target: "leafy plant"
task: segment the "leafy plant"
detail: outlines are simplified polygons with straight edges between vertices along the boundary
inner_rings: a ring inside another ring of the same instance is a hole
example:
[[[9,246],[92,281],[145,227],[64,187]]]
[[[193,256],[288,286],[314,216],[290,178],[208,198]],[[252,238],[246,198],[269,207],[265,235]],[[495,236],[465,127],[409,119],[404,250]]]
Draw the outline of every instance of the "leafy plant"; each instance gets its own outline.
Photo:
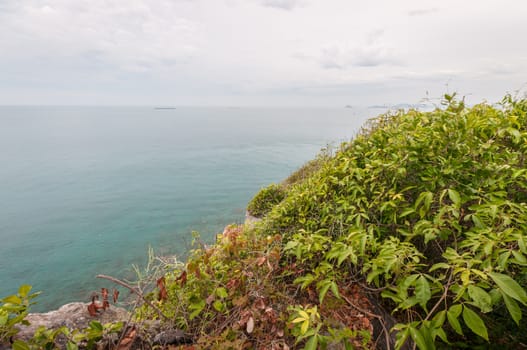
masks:
[[[5,297],[1,300],[2,304],[0,307],[0,345],[8,343],[11,339],[14,336],[19,332],[18,325],[29,325],[28,321],[25,319],[28,314],[29,307],[33,302],[32,300],[40,294],[39,292],[34,293],[30,293],[32,288],[29,284],[20,286],[16,295],[12,295]],[[12,346],[20,348],[24,346],[23,342],[18,341]]]
[[[249,202],[247,209],[250,214],[256,217],[262,217],[266,215],[273,207],[279,203],[284,199],[286,195],[286,190],[281,186],[276,184],[272,184],[267,187],[260,190],[253,199]]]

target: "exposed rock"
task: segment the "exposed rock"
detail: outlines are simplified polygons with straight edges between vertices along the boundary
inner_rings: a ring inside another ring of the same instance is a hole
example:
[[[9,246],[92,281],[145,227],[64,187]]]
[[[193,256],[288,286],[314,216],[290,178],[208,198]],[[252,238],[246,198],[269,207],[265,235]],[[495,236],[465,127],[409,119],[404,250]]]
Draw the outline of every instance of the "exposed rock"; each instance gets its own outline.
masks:
[[[129,319],[129,312],[123,308],[111,306],[105,310],[100,310],[97,316],[91,317],[88,312],[88,303],[78,302],[63,305],[57,310],[52,311],[45,313],[31,313],[25,319],[30,322],[30,326],[19,326],[20,331],[16,336],[17,339],[27,340],[31,338],[35,332],[40,326],[44,326],[48,329],[56,329],[65,326],[70,329],[82,329],[87,327],[91,321],[96,320],[103,324],[111,322],[126,321]]]
[[[163,345],[182,344],[189,343],[193,341],[186,335],[184,331],[177,329],[171,329],[169,330],[163,331],[155,335],[154,340],[154,344],[159,345]]]
[[[246,211],[245,218],[245,224],[249,226],[251,226],[260,221],[261,221],[261,218],[256,217],[251,215],[249,212],[250,211]]]

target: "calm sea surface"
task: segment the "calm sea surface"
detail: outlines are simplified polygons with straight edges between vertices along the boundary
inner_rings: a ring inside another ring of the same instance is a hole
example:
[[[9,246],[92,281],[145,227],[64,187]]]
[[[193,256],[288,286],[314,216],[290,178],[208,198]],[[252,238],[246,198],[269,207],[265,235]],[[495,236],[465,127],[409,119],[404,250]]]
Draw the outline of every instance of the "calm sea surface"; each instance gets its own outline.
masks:
[[[20,284],[32,284],[34,289],[43,292],[34,311],[48,310],[70,301],[88,300],[91,292],[108,283],[94,279],[96,274],[107,274],[122,278],[132,278],[131,264],[145,264],[148,247],[152,246],[159,255],[175,254],[182,255],[188,247],[192,230],[199,231],[204,239],[211,240],[226,224],[243,221],[246,203],[262,186],[282,180],[329,143],[337,144],[352,137],[367,118],[376,112],[363,109],[186,108],[161,110],[145,107],[0,107],[0,297],[15,293]]]

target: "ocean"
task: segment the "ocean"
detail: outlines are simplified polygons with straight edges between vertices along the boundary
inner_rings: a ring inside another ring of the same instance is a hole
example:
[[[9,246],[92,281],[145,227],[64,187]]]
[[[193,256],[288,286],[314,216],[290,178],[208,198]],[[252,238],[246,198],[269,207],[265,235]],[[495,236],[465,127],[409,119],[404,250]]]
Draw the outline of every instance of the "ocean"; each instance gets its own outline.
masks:
[[[340,142],[349,140],[376,111],[352,108],[195,108],[157,109],[147,107],[0,107],[0,298],[16,292],[20,284],[31,284],[34,291],[42,291],[32,311],[50,310],[71,301],[88,301],[91,293],[103,283],[94,277],[99,273],[125,279],[134,279],[132,264],[145,265],[149,246],[159,255],[176,255],[182,257],[189,248],[192,231],[199,231],[204,241],[209,241],[229,223],[243,223],[246,204],[259,189],[271,183],[278,183],[329,144],[338,146]]]

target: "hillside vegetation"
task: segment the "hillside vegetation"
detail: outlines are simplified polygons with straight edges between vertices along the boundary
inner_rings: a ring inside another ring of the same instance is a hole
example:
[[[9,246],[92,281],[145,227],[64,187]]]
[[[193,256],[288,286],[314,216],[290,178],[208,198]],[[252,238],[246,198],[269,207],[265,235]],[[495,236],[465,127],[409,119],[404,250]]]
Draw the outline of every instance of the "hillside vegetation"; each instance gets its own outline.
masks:
[[[228,226],[212,246],[206,246],[196,235],[194,248],[185,264],[164,266],[161,293],[149,295],[158,310],[146,305],[136,310],[136,322],[159,318],[167,326],[183,329],[194,344],[173,346],[182,349],[284,349],[455,348],[525,348],[527,343],[527,324],[521,320],[527,306],[527,171],[526,166],[527,134],[527,100],[506,96],[500,105],[480,104],[469,108],[453,96],[446,95],[443,106],[430,112],[410,111],[392,112],[372,119],[352,141],[343,144],[333,155],[323,154],[279,185],[274,185],[257,195],[249,207],[263,220],[252,226]]]

